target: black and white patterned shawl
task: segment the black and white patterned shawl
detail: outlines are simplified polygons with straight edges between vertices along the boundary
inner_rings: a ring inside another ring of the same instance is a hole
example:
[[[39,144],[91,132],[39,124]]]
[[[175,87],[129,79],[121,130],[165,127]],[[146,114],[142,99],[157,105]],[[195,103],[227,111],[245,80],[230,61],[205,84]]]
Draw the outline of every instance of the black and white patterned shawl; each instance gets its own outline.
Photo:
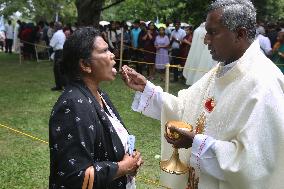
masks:
[[[81,188],[83,181],[86,168],[92,165],[95,167],[95,173],[94,188],[99,189],[123,189],[126,185],[126,176],[113,180],[118,168],[117,162],[122,161],[124,154],[124,148],[119,137],[107,116],[105,109],[101,107],[88,88],[81,82],[73,82],[66,88],[54,106],[51,115],[49,123],[50,164],[50,171],[49,188]],[[114,107],[106,93],[100,91],[100,93],[121,123],[124,125],[117,111]]]

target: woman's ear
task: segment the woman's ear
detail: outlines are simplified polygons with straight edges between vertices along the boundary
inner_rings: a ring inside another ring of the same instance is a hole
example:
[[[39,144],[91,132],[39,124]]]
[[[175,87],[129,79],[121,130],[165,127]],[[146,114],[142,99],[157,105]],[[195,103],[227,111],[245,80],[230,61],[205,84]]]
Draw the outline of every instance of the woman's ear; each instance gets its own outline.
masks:
[[[85,73],[89,73],[88,74],[92,72],[90,64],[83,59],[80,59],[79,62],[80,70]]]

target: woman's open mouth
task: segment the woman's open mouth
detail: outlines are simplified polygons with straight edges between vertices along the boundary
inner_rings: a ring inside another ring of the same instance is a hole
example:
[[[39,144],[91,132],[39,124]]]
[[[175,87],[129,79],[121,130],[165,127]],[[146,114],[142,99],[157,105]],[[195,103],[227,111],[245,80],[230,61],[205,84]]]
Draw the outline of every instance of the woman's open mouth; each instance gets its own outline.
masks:
[[[113,66],[112,70],[112,74],[115,76],[117,73],[116,67],[115,69]]]

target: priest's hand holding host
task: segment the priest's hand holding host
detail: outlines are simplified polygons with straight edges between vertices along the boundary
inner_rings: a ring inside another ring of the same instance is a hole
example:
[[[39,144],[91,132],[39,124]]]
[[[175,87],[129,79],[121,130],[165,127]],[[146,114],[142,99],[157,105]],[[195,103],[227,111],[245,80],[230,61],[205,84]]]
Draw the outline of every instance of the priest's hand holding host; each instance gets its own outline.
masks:
[[[126,85],[132,89],[136,91],[138,91],[143,92],[147,82],[147,79],[142,75],[138,73],[132,68],[129,67],[125,65],[122,68],[122,77]]]

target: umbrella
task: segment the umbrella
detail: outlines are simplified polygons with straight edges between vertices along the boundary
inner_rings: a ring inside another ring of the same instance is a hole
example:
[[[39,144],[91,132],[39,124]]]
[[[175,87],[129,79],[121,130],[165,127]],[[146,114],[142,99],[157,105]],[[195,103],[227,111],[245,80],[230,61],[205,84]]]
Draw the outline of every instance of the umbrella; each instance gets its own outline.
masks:
[[[191,26],[191,24],[186,23],[182,22],[181,25],[181,27],[184,27]],[[170,24],[169,26],[171,27],[175,27],[174,24]]]
[[[148,26],[151,21],[147,21],[146,23],[145,21],[146,26]]]
[[[158,23],[160,24],[155,24],[157,28],[163,27],[166,28],[166,25],[162,23]]]
[[[181,27],[185,27],[190,26],[189,24],[185,23],[181,23]]]
[[[99,24],[103,26],[108,25],[111,23],[107,21],[100,21]]]

